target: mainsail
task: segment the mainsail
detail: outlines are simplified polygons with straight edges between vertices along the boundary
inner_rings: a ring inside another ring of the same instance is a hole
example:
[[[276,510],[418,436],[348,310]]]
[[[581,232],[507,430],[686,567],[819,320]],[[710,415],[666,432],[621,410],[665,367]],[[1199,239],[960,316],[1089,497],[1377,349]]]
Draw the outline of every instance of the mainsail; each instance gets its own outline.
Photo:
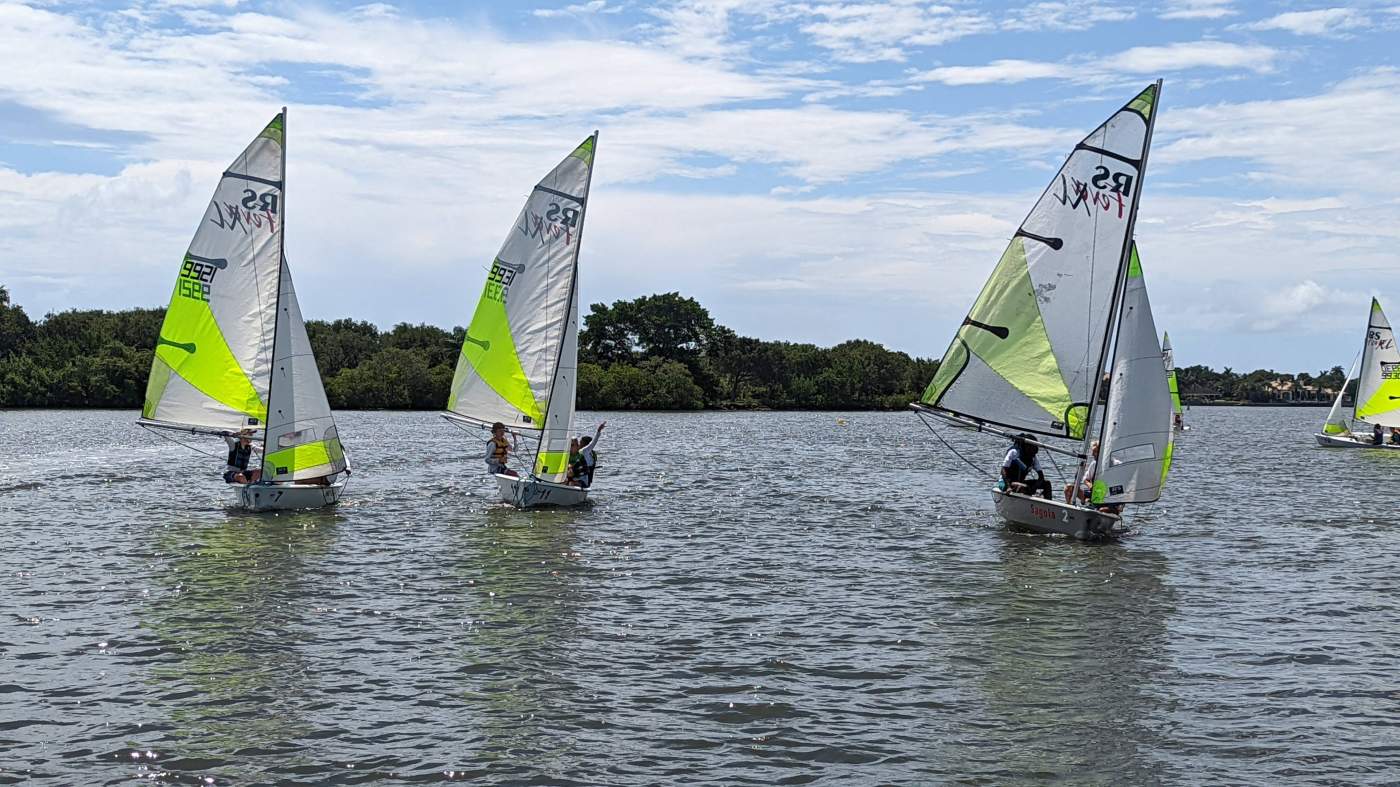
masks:
[[[284,115],[278,114],[225,172],[183,260],[158,339],[142,412],[145,420],[213,431],[231,431],[265,424],[279,278],[281,264]]]
[[[536,185],[492,264],[460,351],[447,408],[466,419],[482,423],[501,422],[513,429],[540,430],[540,445],[533,470],[543,480],[564,480],[574,408],[577,347],[578,297],[576,286],[578,245],[583,225],[597,136],[596,131]]]
[[[185,257],[158,339],[142,415],[144,423],[211,432],[257,427],[264,431],[263,480],[288,481],[328,476],[346,469],[346,462],[313,354],[283,250],[285,147],[285,112],[279,113],[225,172]]]
[[[1378,301],[1373,297],[1371,306],[1365,345],[1363,350],[1354,417],[1358,420],[1387,427],[1400,426],[1400,352],[1397,348],[1391,327]]]
[[[1093,500],[1097,503],[1144,503],[1158,500],[1170,465],[1173,434],[1170,411],[1170,391],[1162,371],[1163,350],[1159,343],[1137,249],[1133,244],[1119,323],[1099,457],[1099,468],[1093,487]]]
[[[1177,377],[1174,365],[1174,357],[1172,347],[1168,335],[1164,331],[1162,341],[1162,356],[1171,397],[1171,408],[1174,415],[1179,415],[1183,412],[1179,394]]]
[[[1137,204],[1137,194],[1150,140],[1151,119],[1161,83],[1149,86],[1077,145],[1016,233],[955,337],[920,402],[925,405],[974,420],[1052,436],[1083,438],[1108,345],[1106,338],[1113,313]]]

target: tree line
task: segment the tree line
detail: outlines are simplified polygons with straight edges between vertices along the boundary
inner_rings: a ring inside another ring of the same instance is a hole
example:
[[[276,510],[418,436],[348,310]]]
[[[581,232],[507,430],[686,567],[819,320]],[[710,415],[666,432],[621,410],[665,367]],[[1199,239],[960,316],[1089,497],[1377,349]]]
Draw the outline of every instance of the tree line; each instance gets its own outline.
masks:
[[[590,306],[579,337],[578,406],[583,409],[614,410],[781,409],[900,409],[918,398],[938,367],[938,361],[912,357],[863,339],[828,347],[747,337],[717,323],[698,301],[673,292]],[[139,308],[120,311],[68,310],[33,321],[0,285],[0,406],[140,408],[164,309]],[[402,323],[384,331],[368,321],[308,321],[307,328],[330,403],[335,409],[438,409],[445,406],[465,330]],[[1193,366],[1177,370],[1185,398],[1267,401],[1278,398],[1270,383],[1283,381],[1335,389],[1345,376],[1340,366],[1313,376],[1260,370],[1245,374]]]
[[[869,341],[853,340],[828,348],[744,337],[717,323],[696,300],[670,293],[593,306],[584,317],[579,346],[578,405],[581,409],[688,410],[707,408],[836,409],[897,409],[916,399],[938,366],[935,360],[917,359]],[[68,310],[33,321],[0,285],[0,407],[83,407],[140,408],[164,309]],[[465,330],[401,323],[385,331],[364,320],[307,321],[307,330],[331,406],[337,409],[439,409],[445,406]]]

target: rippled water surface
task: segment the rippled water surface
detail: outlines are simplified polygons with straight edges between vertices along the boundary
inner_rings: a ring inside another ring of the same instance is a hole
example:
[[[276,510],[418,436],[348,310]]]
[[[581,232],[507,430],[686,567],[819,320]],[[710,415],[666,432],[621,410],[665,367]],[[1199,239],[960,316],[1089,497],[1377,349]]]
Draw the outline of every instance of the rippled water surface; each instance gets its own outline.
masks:
[[[1320,409],[1197,409],[1192,411],[1165,500],[1134,514],[1135,534],[1112,546],[1009,533],[994,517],[985,482],[937,443],[913,414],[609,414],[594,505],[576,510],[520,513],[495,502],[473,443],[431,413],[342,413],[337,417],[358,469],[338,509],[254,516],[229,509],[216,460],[140,431],[126,412],[0,412],[0,782],[132,784],[144,778],[205,784],[284,783],[711,784],[1144,783],[1394,783],[1400,776],[1400,456],[1313,447]],[[954,431],[947,439],[989,467],[1005,449],[1001,440]]]

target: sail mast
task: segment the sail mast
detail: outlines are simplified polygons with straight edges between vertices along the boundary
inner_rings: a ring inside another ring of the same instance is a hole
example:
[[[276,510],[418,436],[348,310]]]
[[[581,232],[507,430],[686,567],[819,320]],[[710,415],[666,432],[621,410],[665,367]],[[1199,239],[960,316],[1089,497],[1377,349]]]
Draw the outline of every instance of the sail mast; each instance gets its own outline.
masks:
[[[269,427],[272,415],[271,406],[273,401],[272,392],[277,375],[277,331],[281,313],[282,279],[282,272],[285,267],[285,197],[286,173],[287,109],[284,105],[281,110],[282,131],[280,149],[280,165],[278,205],[278,218],[282,223],[281,230],[278,235],[278,272],[275,291],[273,339],[269,362],[268,401],[269,409],[263,420],[263,446],[261,459],[265,460],[269,452]]]
[[[1134,242],[1135,222],[1144,180],[1155,122],[1160,104],[1162,80],[1155,83],[1152,106],[1148,118],[1141,159],[1139,163],[1137,183],[1132,199],[1109,314],[1109,320],[1091,387],[1085,423],[1086,427],[1082,451],[1086,457],[1090,455],[1094,434],[1092,426],[1094,412],[1097,406],[1109,348],[1109,342],[1113,342],[1115,357],[1117,352],[1115,321],[1121,322],[1121,310],[1131,252]],[[1086,464],[1081,464],[1076,479],[1076,488],[1082,483]],[[1100,426],[1098,438],[1101,442],[1107,419]]]

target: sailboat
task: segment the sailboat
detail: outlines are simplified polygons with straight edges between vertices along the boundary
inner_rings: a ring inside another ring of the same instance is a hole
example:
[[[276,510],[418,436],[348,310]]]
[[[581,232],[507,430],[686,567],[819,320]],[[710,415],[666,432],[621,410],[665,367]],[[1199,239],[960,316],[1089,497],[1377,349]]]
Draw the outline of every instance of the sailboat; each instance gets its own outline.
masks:
[[[230,483],[240,506],[254,511],[321,507],[336,503],[345,489],[350,470],[323,387],[299,307],[284,249],[285,107],[225,171],[183,259],[158,338],[139,426],[200,435],[261,434],[261,477],[256,483]]]
[[[1377,299],[1373,297],[1370,308],[1365,342],[1358,362],[1354,362],[1320,432],[1315,435],[1317,442],[1324,447],[1352,447],[1400,450],[1400,445],[1384,442],[1375,445],[1371,432],[1376,425],[1387,428],[1400,426],[1400,356],[1390,324]],[[1349,418],[1343,410],[1344,393],[1351,379],[1357,375],[1358,364],[1360,370],[1352,414]],[[1352,419],[1370,427],[1360,434],[1352,433]]]
[[[1165,331],[1162,336],[1162,355],[1171,398],[1172,422],[1174,430],[1183,431],[1189,428],[1184,423],[1184,415],[1179,393],[1178,381],[1174,365],[1174,356],[1169,337]]]
[[[1120,504],[1151,502],[1159,497],[1171,455],[1170,397],[1141,266],[1131,239],[1161,85],[1160,81],[1143,90],[1077,145],[1014,236],[949,347],[921,400],[911,405],[917,413],[1014,439],[1019,431],[1044,449],[1081,460],[1074,482],[1078,487],[1096,434],[1101,444],[1089,507],[992,488],[996,511],[1012,524],[1035,532],[1063,534],[1085,539],[1109,536],[1121,529]],[[1099,407],[1106,363],[1111,377],[1106,408]],[[1077,450],[1047,442],[1046,437],[1079,443]]]
[[[468,430],[479,428],[484,448],[487,428],[498,421],[514,434],[524,436],[532,454],[529,466],[520,468],[524,474],[492,473],[502,499],[519,507],[578,505],[588,499],[588,489],[567,483],[575,402],[579,311],[577,285],[578,259],[597,140],[596,130],[535,186],[493,262],[461,348],[444,417]]]

